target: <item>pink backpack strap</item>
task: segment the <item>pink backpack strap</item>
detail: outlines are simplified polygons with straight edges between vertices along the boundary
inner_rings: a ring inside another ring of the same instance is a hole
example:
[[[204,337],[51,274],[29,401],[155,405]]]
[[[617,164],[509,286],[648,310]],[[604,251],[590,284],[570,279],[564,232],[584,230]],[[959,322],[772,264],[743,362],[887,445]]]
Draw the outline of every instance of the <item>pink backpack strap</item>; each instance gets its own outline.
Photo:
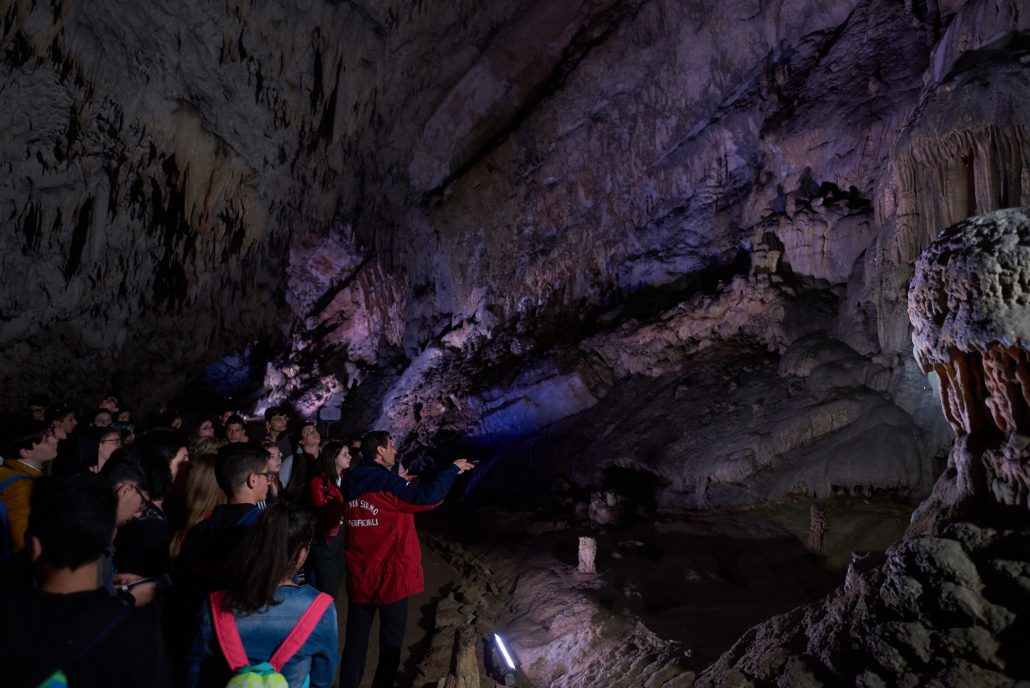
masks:
[[[224,593],[218,590],[209,596],[213,628],[224,656],[230,668],[234,671],[250,663],[244,649],[240,635],[232,612],[223,608],[222,604]]]
[[[317,626],[323,615],[329,606],[334,601],[333,597],[325,593],[319,593],[309,606],[296,625],[275,652],[269,662],[277,672],[281,672],[282,668],[304,645]]]

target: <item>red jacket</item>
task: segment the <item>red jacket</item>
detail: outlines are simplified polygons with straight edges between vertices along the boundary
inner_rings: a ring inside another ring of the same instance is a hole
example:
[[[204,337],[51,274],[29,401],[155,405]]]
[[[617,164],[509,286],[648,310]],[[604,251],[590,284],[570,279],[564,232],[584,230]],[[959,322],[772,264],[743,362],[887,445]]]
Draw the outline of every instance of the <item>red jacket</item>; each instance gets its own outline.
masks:
[[[414,513],[434,509],[448,492],[460,470],[452,464],[442,471],[429,483],[419,484],[408,482],[377,463],[363,463],[350,471],[347,477],[348,503],[346,513],[347,537],[345,547],[348,598],[353,603],[382,605],[392,603],[421,592],[424,588],[421,552],[414,526]]]
[[[312,505],[318,518],[318,536],[322,537],[325,543],[329,543],[338,534],[346,509],[346,503],[340,489],[332,479],[324,475],[320,475],[310,480],[309,485],[309,493]]]

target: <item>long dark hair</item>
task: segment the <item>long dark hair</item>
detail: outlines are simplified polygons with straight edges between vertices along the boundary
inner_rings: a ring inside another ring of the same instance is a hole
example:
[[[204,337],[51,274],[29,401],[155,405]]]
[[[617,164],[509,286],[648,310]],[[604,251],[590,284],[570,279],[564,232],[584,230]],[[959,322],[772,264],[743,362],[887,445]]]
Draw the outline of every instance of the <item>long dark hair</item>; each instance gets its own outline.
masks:
[[[244,537],[230,565],[232,577],[223,602],[226,609],[245,614],[253,613],[265,606],[279,604],[275,597],[276,589],[283,580],[294,572],[298,565],[297,556],[301,549],[311,545],[315,532],[315,520],[313,515],[305,509],[286,501],[279,501],[265,509]]]
[[[316,465],[316,469],[319,475],[332,479],[334,482],[339,476],[335,467],[335,460],[344,447],[344,443],[338,440],[332,440],[323,446],[318,455]]]

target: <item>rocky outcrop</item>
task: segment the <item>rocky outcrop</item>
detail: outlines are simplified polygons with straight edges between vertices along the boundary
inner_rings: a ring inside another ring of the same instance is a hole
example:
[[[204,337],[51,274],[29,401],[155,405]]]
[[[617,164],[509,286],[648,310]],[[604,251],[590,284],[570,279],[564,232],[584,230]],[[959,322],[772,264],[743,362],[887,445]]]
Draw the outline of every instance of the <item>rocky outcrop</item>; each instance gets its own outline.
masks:
[[[1030,542],[1025,531],[1000,530],[956,522],[937,537],[911,538],[888,550],[885,555],[858,557],[848,570],[846,584],[820,605],[805,606],[752,629],[728,652],[698,678],[695,687],[764,685],[949,686],[1016,686],[1030,677],[1030,669],[1021,649],[1030,637],[1025,619],[1030,601],[1030,572],[1025,563]]]
[[[1030,667],[1020,650],[1030,638],[1025,618],[1030,602],[1030,572],[1024,564],[1030,551],[1025,442],[1020,433],[1027,403],[1022,367],[1026,352],[1023,246],[1030,233],[1030,213],[1021,208],[979,216],[946,229],[920,256],[910,292],[909,308],[914,328],[913,341],[919,363],[940,376],[942,403],[958,438],[931,497],[917,510],[907,538],[880,557],[855,558],[843,587],[820,604],[798,609],[755,628],[698,679],[698,686],[717,686],[772,682],[781,684],[928,685],[1012,685],[1030,679]]]

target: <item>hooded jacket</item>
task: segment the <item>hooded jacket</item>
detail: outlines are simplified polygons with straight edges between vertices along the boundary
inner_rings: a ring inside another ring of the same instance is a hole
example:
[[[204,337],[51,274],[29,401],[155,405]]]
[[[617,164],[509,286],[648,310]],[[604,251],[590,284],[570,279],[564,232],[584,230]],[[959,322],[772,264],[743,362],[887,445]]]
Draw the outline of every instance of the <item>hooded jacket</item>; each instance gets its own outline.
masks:
[[[346,537],[347,591],[352,603],[383,605],[392,603],[423,591],[424,585],[421,552],[414,526],[414,513],[434,509],[450,489],[460,470],[452,464],[437,474],[433,480],[424,484],[408,482],[380,464],[366,462],[350,470],[347,482]]]

